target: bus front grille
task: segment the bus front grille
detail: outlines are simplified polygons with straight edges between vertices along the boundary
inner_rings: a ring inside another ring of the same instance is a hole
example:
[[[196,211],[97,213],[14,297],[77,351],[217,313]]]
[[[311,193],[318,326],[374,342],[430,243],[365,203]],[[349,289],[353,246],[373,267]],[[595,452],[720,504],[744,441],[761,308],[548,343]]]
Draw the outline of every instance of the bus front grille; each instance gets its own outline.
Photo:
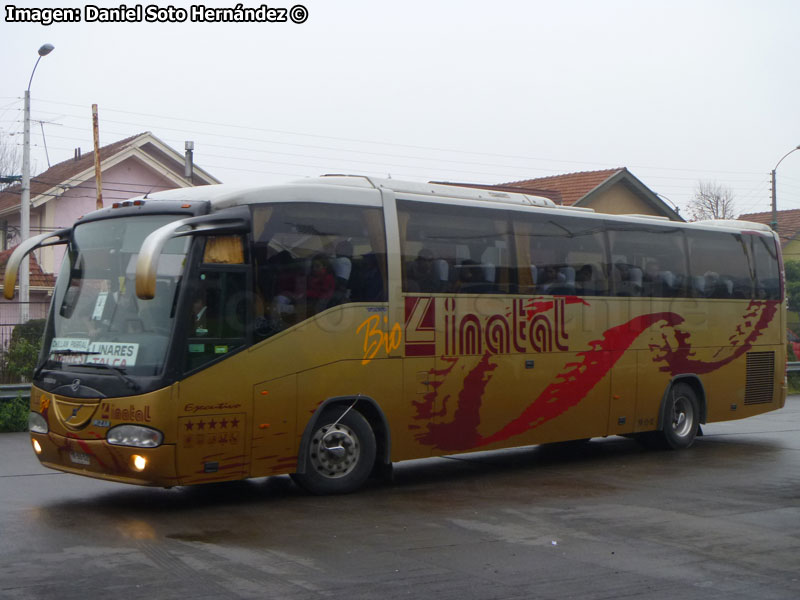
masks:
[[[752,352],[747,354],[746,373],[746,384],[744,405],[768,403],[772,402],[773,398],[775,378],[775,352]]]

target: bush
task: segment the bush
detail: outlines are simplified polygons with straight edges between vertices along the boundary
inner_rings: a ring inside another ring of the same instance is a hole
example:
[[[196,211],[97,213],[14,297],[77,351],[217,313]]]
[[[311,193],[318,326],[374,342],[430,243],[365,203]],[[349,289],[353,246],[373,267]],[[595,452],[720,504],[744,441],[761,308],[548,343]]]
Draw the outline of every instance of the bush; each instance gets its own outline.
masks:
[[[788,394],[796,394],[800,393],[800,372],[789,372],[787,375],[788,390],[787,391]],[[794,362],[798,360],[794,351],[791,343],[787,343],[787,361]]]
[[[22,381],[30,381],[38,361],[45,324],[45,319],[36,319],[14,327],[8,349],[3,358],[5,363],[5,372],[13,378]]]
[[[11,432],[20,432],[28,430],[29,401],[19,396],[15,399],[7,401],[0,401],[0,433]]]
[[[23,339],[31,343],[40,345],[44,332],[46,320],[44,319],[32,319],[25,323],[17,325],[12,332],[11,341],[12,346],[16,342]]]

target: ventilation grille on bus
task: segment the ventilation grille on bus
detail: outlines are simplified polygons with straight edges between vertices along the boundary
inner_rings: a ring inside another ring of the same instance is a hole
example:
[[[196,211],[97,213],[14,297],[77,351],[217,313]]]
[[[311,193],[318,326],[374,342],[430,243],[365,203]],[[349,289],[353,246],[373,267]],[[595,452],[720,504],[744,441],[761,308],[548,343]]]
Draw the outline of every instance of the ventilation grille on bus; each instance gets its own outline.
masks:
[[[746,405],[772,402],[773,397],[775,373],[775,352],[752,352],[747,354],[746,375],[746,386],[744,404]]]

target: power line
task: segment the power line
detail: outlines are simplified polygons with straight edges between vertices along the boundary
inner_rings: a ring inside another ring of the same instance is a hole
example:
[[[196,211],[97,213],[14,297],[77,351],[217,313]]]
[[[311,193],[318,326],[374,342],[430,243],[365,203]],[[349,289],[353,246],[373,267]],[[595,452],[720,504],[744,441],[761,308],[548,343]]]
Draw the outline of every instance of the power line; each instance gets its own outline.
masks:
[[[431,146],[425,146],[337,136],[333,136],[294,131],[255,127],[251,125],[243,125],[217,122],[180,117],[137,112],[104,107],[104,112],[112,112],[167,120],[171,122],[180,121],[189,123],[245,130],[330,140],[387,146],[402,148],[478,156],[487,156],[546,162],[614,167],[608,163],[570,160],[485,152],[480,152]],[[761,174],[761,172],[748,172],[638,165],[631,165],[631,168],[679,171],[706,173],[749,174]],[[202,132],[211,135],[262,142],[266,140],[225,135],[208,132]],[[60,105],[83,108],[83,105],[47,100],[36,100],[42,102]],[[113,121],[122,124],[137,124],[123,121]],[[336,147],[336,151],[350,151]],[[176,130],[176,128],[163,127],[159,128]],[[299,146],[308,146],[297,144],[291,144]],[[273,142],[283,144],[287,142]]]

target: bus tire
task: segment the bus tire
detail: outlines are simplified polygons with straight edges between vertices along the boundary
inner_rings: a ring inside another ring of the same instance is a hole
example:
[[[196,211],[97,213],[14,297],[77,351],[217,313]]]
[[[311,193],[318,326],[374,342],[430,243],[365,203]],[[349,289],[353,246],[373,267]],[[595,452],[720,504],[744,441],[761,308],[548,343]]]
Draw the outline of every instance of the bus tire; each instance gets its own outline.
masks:
[[[663,446],[669,449],[684,449],[689,447],[693,444],[699,428],[700,417],[699,402],[694,388],[687,383],[677,382],[670,389],[665,400],[660,436]]]
[[[365,418],[357,410],[350,410],[344,414],[346,407],[338,406],[325,409],[314,424],[307,446],[304,450],[305,470],[301,473],[295,473],[291,475],[295,482],[310,493],[318,495],[339,494],[349,493],[361,487],[372,471],[376,456],[376,442],[374,432]]]

